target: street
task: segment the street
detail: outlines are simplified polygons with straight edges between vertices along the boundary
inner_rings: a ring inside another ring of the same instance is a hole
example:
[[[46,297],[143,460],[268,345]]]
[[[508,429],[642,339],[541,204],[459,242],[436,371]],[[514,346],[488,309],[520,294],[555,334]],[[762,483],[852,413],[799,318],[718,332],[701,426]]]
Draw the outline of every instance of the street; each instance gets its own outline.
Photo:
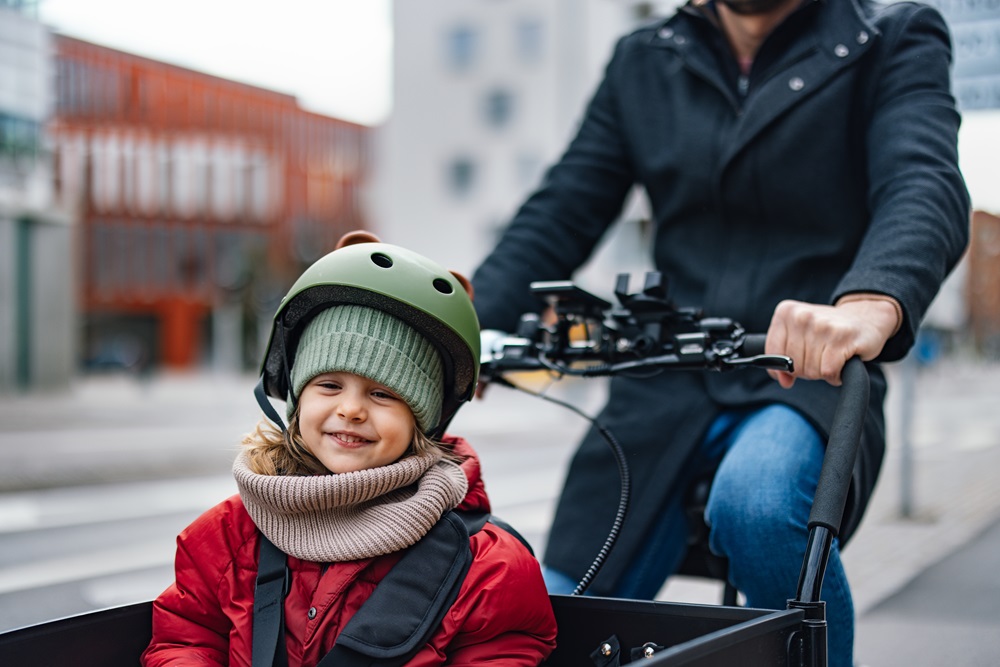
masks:
[[[229,469],[241,438],[260,414],[251,394],[254,378],[207,375],[141,379],[115,376],[88,378],[68,394],[5,397],[0,407],[0,547],[0,631],[94,609],[152,598],[171,582],[175,535],[201,512],[236,490]],[[1000,639],[986,629],[1000,625],[1000,603],[995,584],[1000,536],[1000,488],[994,480],[1000,461],[1000,367],[950,362],[921,372],[916,382],[909,441],[914,470],[908,485],[913,493],[913,516],[901,517],[903,429],[899,369],[890,367],[891,390],[887,407],[889,449],[878,488],[859,532],[843,552],[858,615],[857,642],[859,662],[868,666],[996,665],[1000,656]],[[497,386],[462,410],[449,431],[467,437],[480,454],[494,513],[518,528],[540,555],[567,458],[586,424],[570,411]],[[719,604],[721,588],[714,583],[675,577],[661,590],[660,599],[703,604]],[[556,385],[552,393],[592,414],[601,403],[602,385],[589,381]]]

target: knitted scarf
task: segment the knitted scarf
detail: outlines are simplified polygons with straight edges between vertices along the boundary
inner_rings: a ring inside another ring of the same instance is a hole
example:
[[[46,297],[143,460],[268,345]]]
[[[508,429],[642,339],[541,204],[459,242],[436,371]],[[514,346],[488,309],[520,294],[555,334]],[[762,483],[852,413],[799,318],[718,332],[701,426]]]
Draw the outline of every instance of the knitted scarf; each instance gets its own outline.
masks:
[[[438,453],[410,456],[390,465],[348,473],[307,476],[280,476],[256,474],[249,469],[245,452],[241,452],[234,464],[233,470],[243,504],[260,531],[282,551],[303,560],[318,562],[342,562],[384,555],[409,547],[421,539],[445,512],[457,506],[467,494],[468,480],[458,465],[441,459]]]

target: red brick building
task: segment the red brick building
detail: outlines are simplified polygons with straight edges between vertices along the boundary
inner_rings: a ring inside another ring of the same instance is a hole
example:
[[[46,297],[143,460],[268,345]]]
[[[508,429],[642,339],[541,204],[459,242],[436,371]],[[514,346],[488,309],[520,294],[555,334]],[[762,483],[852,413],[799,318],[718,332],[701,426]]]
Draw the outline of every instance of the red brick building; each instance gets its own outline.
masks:
[[[975,211],[972,217],[970,246],[968,253],[968,269],[967,300],[969,311],[969,321],[974,345],[978,352],[989,359],[1000,359],[1000,217],[983,211]]]
[[[168,367],[189,367],[209,358],[213,311],[243,309],[244,363],[251,366],[259,352],[257,340],[279,297],[305,264],[329,251],[343,232],[368,226],[359,194],[368,177],[371,128],[302,110],[294,97],[58,35],[55,39],[56,111],[50,130],[54,150],[57,197],[78,214],[78,285],[83,328],[82,356],[97,356],[128,345],[146,359]]]

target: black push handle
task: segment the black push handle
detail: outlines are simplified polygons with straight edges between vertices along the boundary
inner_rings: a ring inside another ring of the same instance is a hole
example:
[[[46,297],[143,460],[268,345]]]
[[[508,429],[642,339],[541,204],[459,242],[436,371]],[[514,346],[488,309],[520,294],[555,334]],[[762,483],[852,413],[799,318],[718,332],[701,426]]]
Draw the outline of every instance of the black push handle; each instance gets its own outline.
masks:
[[[868,372],[860,358],[852,357],[841,371],[841,387],[808,524],[809,533],[795,600],[789,602],[789,607],[803,604],[816,605],[821,599],[822,586],[833,540],[838,534],[854,469],[869,401],[870,386]]]
[[[867,370],[860,358],[855,357],[847,361],[841,373],[841,388],[809,521],[809,527],[824,526],[836,536],[841,523],[869,403],[870,384]]]

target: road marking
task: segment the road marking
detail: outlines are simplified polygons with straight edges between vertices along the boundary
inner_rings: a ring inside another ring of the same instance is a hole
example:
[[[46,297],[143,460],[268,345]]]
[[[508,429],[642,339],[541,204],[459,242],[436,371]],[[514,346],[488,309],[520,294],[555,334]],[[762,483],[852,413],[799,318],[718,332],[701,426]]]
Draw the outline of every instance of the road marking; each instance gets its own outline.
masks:
[[[167,565],[173,563],[175,535],[167,535],[160,539],[118,547],[104,551],[52,558],[0,569],[0,594],[83,580],[91,578]]]
[[[236,484],[229,474],[210,477],[167,480],[11,493],[0,495],[0,534],[16,532],[74,526],[172,514],[188,511],[201,513],[236,492]]]

